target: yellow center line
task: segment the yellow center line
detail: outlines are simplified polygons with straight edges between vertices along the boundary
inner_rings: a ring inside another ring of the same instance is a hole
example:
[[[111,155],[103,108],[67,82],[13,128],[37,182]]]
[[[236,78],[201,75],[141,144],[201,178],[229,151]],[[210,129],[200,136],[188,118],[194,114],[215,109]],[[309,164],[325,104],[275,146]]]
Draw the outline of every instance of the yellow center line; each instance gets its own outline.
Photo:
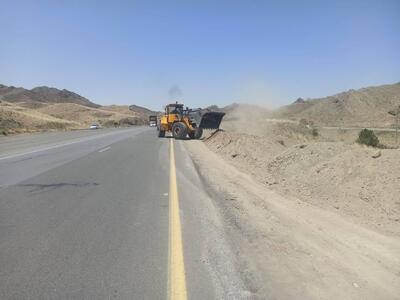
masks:
[[[187,296],[185,272],[182,237],[182,232],[180,219],[178,190],[177,186],[176,171],[174,148],[174,139],[170,138],[170,171],[169,204],[169,258],[168,281],[168,300],[186,300]]]

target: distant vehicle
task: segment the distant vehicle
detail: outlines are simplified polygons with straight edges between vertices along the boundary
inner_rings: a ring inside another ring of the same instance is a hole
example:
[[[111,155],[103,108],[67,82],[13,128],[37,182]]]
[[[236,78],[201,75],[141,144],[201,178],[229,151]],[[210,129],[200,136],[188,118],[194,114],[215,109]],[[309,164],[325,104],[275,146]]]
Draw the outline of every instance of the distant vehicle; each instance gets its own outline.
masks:
[[[97,124],[92,124],[92,126],[91,124],[89,128],[92,129],[98,129],[101,127]]]
[[[149,126],[152,127],[156,127],[157,125],[157,117],[156,115],[153,115],[149,116]]]

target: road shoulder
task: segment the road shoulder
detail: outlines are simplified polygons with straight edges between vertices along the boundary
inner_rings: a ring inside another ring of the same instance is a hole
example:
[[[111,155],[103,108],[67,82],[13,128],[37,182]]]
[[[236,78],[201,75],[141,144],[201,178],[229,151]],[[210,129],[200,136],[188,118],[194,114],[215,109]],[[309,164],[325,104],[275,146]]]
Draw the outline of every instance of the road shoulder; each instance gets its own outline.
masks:
[[[176,141],[175,147],[177,178],[180,203],[181,223],[182,221],[184,255],[188,294],[188,299],[255,299],[242,281],[238,273],[236,257],[234,251],[227,242],[223,224],[219,212],[209,194],[205,192],[205,188],[189,155],[184,145],[188,141]]]

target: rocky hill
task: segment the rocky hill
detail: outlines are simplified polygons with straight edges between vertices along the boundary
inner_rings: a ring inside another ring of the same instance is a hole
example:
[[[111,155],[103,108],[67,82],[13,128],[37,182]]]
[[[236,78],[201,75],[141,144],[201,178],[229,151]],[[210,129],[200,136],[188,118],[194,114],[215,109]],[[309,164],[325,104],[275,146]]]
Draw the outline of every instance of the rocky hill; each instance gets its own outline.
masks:
[[[152,111],[149,109],[141,106],[135,105],[131,105],[127,108],[129,108],[129,110],[133,111],[147,115],[152,115],[158,113],[153,111]]]
[[[18,87],[0,85],[0,134],[38,131],[49,130],[61,130],[87,128],[90,124],[95,123],[99,124],[103,127],[112,127],[142,125],[147,123],[149,114],[155,114],[146,108],[134,105],[121,105],[101,106],[73,92],[64,89],[60,90],[55,88],[43,87],[37,87],[30,90]]]
[[[60,89],[44,86],[36,87],[31,90],[19,87],[0,85],[0,100],[12,103],[27,102],[33,102],[56,103],[73,103],[96,108],[101,106],[75,93],[65,89],[59,90]]]
[[[363,88],[358,90],[351,90],[327,97],[309,100],[297,99],[294,103],[280,108],[273,113],[273,117],[279,119],[285,119],[298,120],[305,119],[313,122],[318,125],[333,126],[355,126],[378,127],[389,127],[393,126],[395,117],[387,112],[395,110],[400,104],[400,83]]]

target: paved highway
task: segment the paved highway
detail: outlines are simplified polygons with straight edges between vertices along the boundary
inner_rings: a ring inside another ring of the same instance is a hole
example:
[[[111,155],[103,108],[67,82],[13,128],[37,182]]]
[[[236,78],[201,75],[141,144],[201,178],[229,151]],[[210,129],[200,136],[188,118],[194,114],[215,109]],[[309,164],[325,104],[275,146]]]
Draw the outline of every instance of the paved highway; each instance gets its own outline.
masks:
[[[217,299],[242,297],[247,294],[238,274],[236,274],[233,255],[221,229],[214,220],[216,213],[209,197],[184,147],[185,141],[174,141],[168,138],[158,139],[153,128],[138,127],[129,129],[88,131],[29,135],[0,138],[0,299]]]

